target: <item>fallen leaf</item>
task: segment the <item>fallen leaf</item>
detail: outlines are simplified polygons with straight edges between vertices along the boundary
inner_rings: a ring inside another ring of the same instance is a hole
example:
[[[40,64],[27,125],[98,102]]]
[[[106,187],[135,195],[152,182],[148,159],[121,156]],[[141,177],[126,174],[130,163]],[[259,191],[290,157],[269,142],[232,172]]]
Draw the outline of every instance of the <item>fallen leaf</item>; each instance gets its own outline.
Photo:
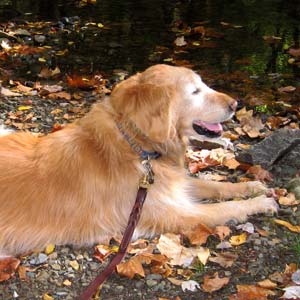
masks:
[[[166,278],[173,284],[177,286],[181,286],[181,284],[185,281],[183,280],[171,277]]]
[[[229,241],[230,241],[230,244],[234,246],[238,246],[245,243],[247,239],[247,235],[245,232],[239,235],[232,236]]]
[[[237,258],[238,257],[236,254],[229,252],[222,252],[220,253],[213,253],[217,256],[213,257],[210,257],[209,260],[220,265],[225,268],[231,267]]]
[[[288,299],[299,299],[300,297],[300,286],[290,286],[282,289],[285,291],[285,292],[281,298]]]
[[[0,282],[5,281],[9,279],[14,275],[16,270],[18,269],[20,262],[20,260],[12,257],[8,257],[0,260]]]
[[[165,264],[168,260],[165,255],[157,254],[146,253],[138,255],[134,256],[127,261],[118,265],[117,266],[117,271],[121,276],[125,276],[131,279],[136,275],[140,275],[141,277],[145,277],[145,271],[144,273],[143,263],[150,265],[153,262],[161,265]]]
[[[209,257],[210,257],[210,250],[207,248],[200,247],[198,251],[197,256],[200,262],[204,265],[206,265],[207,262]]]
[[[44,293],[43,296],[43,300],[54,300],[54,297],[53,297],[47,293]]]
[[[220,249],[222,250],[230,248],[232,248],[232,245],[227,241],[221,241],[221,243],[219,243],[216,247],[216,249]]]
[[[267,231],[256,227],[255,229],[261,236],[265,237],[269,236],[269,233]]]
[[[280,225],[287,227],[290,231],[299,233],[300,231],[300,225],[293,225],[286,221],[278,219],[275,219],[274,222]]]
[[[112,251],[112,250],[109,246],[105,245],[97,245],[95,248],[95,252],[93,256],[97,259],[102,263],[106,260],[106,258],[110,256],[114,251]]]
[[[300,48],[294,49],[296,48],[290,48],[288,51],[289,54],[295,57],[296,57],[300,56]]]
[[[31,106],[19,106],[18,109],[20,111],[24,111],[29,110],[33,107]]]
[[[23,280],[27,281],[28,280],[28,276],[27,278],[26,272],[31,270],[31,269],[25,266],[21,265],[18,267],[18,271],[19,277],[22,281]]]
[[[237,294],[229,296],[229,300],[267,300],[269,295],[274,296],[272,295],[276,295],[276,293],[268,289],[267,289],[253,285],[237,285]]]
[[[194,258],[205,251],[203,247],[200,246],[196,247],[187,248],[181,245],[180,240],[180,236],[175,234],[168,233],[166,234],[162,234],[160,237],[157,247],[161,253],[170,259],[170,263],[173,265],[185,266],[189,266],[192,262]]]
[[[231,280],[227,277],[220,278],[218,274],[218,272],[216,272],[213,276],[209,276],[209,275],[204,276],[204,282],[201,286],[202,289],[206,292],[212,293],[213,292],[219,290],[229,283],[229,280]]]
[[[40,95],[45,95],[53,93],[60,92],[63,90],[63,87],[59,85],[45,85],[41,87],[40,91]]]
[[[79,270],[79,265],[77,261],[75,260],[71,261],[69,263],[72,268],[76,271]]]
[[[184,36],[179,36],[181,37],[177,37],[174,42],[175,45],[179,47],[181,47],[187,45],[187,43],[184,38]]]
[[[45,67],[41,69],[41,71],[38,75],[38,77],[43,78],[50,78],[60,74],[61,72],[59,68],[57,67],[54,69],[52,69]]]
[[[184,281],[181,285],[183,291],[185,292],[186,290],[194,292],[198,290],[199,288],[200,290],[200,286],[198,282],[197,284],[197,282],[193,280],[188,280],[190,281]]]
[[[48,244],[45,249],[45,254],[49,255],[49,254],[53,253],[55,249],[55,245],[53,244]]]
[[[225,237],[229,236],[231,233],[231,229],[227,226],[219,225],[221,226],[216,226],[215,230],[215,234],[219,237],[221,241],[225,239]]]
[[[254,165],[248,169],[247,174],[255,175],[254,176],[255,180],[261,181],[264,182],[270,182],[274,179],[273,178],[271,174],[271,173],[264,169],[259,165]]]
[[[295,91],[296,89],[296,87],[292,86],[286,86],[284,87],[278,88],[278,91],[281,92],[290,93]]]
[[[253,110],[249,110],[247,111],[245,107],[240,110],[236,112],[236,117],[240,122],[243,131],[251,138],[256,138],[260,136],[261,136],[260,130],[264,128],[264,126],[260,118],[258,117],[253,116]]]
[[[63,281],[63,285],[66,286],[71,286],[72,284],[72,282],[67,279]]]
[[[207,239],[209,236],[214,234],[214,231],[210,228],[207,226],[203,224],[200,224],[198,225],[192,229],[186,232],[184,232],[184,235],[187,236],[189,240],[192,245],[202,245],[206,243]]]
[[[1,87],[0,92],[0,94],[6,97],[17,97],[22,96],[22,94],[13,92],[8,89],[7,88]]]
[[[49,98],[54,100],[58,99],[71,100],[71,94],[63,91],[60,92],[52,93],[46,96]]]
[[[264,279],[266,280],[263,280],[257,283],[258,286],[263,288],[270,289],[275,289],[277,286],[277,284],[268,279]]]
[[[279,197],[279,198],[278,202],[282,205],[289,206],[299,205],[300,203],[300,202],[298,199],[297,201],[294,193],[288,193],[288,195]]]
[[[32,95],[32,88],[30,87],[25,86],[19,82],[16,82],[17,86],[17,90],[21,92],[22,93]]]
[[[66,75],[66,80],[68,85],[72,88],[78,88],[84,90],[90,90],[95,88],[99,83],[95,78],[91,78],[91,79],[83,77],[78,75],[74,75],[70,76],[71,75]]]
[[[230,158],[232,159],[225,159],[224,163],[222,164],[225,166],[229,169],[234,170],[241,164],[234,158]]]

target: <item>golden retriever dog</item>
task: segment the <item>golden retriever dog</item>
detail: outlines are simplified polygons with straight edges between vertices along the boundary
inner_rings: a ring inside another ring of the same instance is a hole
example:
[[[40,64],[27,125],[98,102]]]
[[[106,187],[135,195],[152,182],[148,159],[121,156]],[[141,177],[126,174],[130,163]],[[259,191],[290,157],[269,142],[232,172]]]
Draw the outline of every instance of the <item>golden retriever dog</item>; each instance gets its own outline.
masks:
[[[158,152],[160,157],[151,161],[155,175],[155,182],[151,185],[134,238],[166,232],[179,232],[201,223],[213,226],[226,223],[230,220],[245,221],[248,215],[277,211],[275,199],[263,195],[252,199],[237,201],[227,201],[209,204],[200,202],[204,199],[227,199],[239,196],[245,197],[267,191],[260,182],[241,183],[211,182],[189,177],[182,163],[189,135],[196,133],[217,136],[223,131],[220,123],[232,118],[236,107],[236,101],[227,95],[214,91],[202,82],[201,77],[188,68],[163,65],[156,65],[123,81],[114,88],[110,97],[94,106],[85,117],[61,130],[43,137],[37,137],[27,132],[9,133],[0,137],[0,252],[2,256],[24,253],[34,249],[40,249],[49,243],[60,244],[87,245],[106,240],[123,232],[128,220],[137,193],[139,181],[143,174],[140,155],[136,151],[137,145],[147,153]]]

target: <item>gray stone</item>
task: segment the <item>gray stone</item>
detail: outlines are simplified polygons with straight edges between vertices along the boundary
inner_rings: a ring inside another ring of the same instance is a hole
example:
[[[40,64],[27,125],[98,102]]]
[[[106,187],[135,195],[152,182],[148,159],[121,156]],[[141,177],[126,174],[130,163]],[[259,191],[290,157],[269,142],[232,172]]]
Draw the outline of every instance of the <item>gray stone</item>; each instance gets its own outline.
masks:
[[[47,255],[43,253],[40,253],[37,255],[32,256],[32,259],[30,259],[30,264],[33,265],[37,265],[45,263],[47,261],[48,257]]]
[[[149,288],[150,286],[150,288],[155,286],[155,284],[156,286],[158,282],[156,280],[148,279],[150,280],[146,280],[146,283]]]
[[[150,274],[146,276],[146,280],[155,280],[159,281],[163,279],[161,278],[163,278],[161,274]]]
[[[276,164],[281,165],[288,165],[296,168],[300,168],[300,130],[296,129],[281,129],[276,131],[271,135],[259,143],[252,146],[250,153],[254,164],[259,164],[263,167],[267,169]]]

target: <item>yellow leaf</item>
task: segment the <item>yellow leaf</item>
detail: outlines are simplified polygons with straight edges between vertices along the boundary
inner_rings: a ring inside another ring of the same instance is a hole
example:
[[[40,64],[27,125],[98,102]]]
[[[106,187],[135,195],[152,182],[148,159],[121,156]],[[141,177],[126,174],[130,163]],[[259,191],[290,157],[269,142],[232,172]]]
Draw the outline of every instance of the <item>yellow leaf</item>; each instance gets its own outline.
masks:
[[[99,23],[96,25],[100,28],[103,28],[105,26],[101,23]]]
[[[63,281],[63,285],[66,286],[71,286],[72,284],[72,282],[67,279]]]
[[[32,106],[19,106],[18,109],[19,111],[23,111],[28,110],[32,108]]]
[[[42,63],[46,62],[46,59],[41,57],[39,58],[38,59],[39,62],[44,62]]]
[[[55,249],[55,245],[54,244],[50,244],[48,245],[47,245],[45,249],[45,253],[48,255],[52,253],[53,253],[54,249]]]
[[[240,235],[232,236],[229,241],[231,245],[236,246],[240,245],[246,242],[247,238],[247,234],[245,232]]]
[[[71,261],[69,262],[71,263],[69,263],[73,269],[77,271],[79,269],[79,265],[77,261],[75,260]]]
[[[200,248],[198,254],[197,252],[197,256],[200,262],[204,265],[206,265],[207,262],[209,257],[210,257],[210,250],[207,248]]]
[[[287,227],[290,231],[299,233],[300,231],[300,225],[293,225],[286,221],[278,219],[273,220],[276,222],[274,223],[276,223],[283,226]]]
[[[46,293],[44,294],[43,295],[43,300],[54,300],[54,298],[48,294]]]

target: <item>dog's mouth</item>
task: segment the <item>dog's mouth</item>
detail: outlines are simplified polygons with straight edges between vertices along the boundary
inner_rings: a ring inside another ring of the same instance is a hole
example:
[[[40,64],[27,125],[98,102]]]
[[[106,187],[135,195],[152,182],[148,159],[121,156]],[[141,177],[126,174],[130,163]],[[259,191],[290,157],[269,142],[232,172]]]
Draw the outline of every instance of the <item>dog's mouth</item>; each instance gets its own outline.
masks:
[[[221,136],[222,132],[223,132],[223,128],[221,124],[222,123],[210,123],[198,120],[194,120],[192,126],[193,124],[193,129],[196,130],[194,131],[200,135],[204,135],[208,137],[213,138]]]

